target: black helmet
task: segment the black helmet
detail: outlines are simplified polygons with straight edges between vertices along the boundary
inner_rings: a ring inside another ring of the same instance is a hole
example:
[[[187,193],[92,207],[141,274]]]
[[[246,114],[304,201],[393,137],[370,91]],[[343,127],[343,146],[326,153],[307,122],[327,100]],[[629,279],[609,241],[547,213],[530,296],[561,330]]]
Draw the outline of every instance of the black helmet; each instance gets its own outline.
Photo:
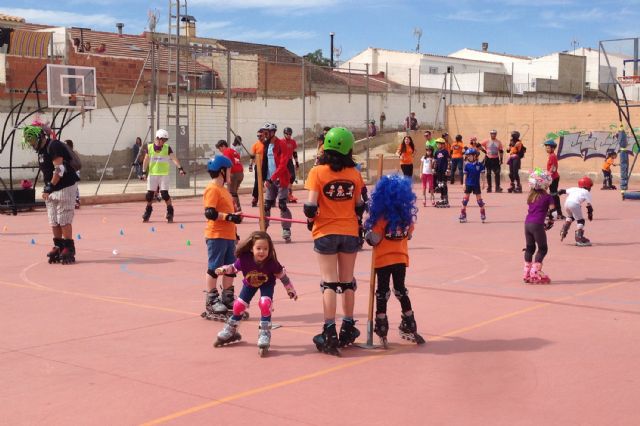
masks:
[[[516,140],[519,140],[521,136],[519,131],[512,131],[511,134],[512,138]]]
[[[283,133],[285,134],[292,135],[292,128],[290,127],[286,127],[283,129]]]

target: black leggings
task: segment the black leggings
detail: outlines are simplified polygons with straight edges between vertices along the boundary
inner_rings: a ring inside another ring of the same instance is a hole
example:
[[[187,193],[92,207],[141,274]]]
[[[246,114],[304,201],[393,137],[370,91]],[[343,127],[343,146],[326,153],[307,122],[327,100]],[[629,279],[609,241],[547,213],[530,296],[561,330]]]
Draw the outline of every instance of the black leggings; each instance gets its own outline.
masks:
[[[441,200],[448,200],[448,189],[447,182],[446,171],[438,170],[439,171],[436,171],[435,181],[436,179],[435,187],[440,189],[439,191],[441,195]],[[442,186],[438,185],[442,182]]]
[[[394,293],[401,305],[401,309],[403,313],[413,310],[411,304],[405,284],[406,268],[406,264],[400,263],[374,269],[377,277],[376,302],[376,314],[386,314],[387,310],[387,302],[390,296],[390,278],[393,277],[393,283]]]
[[[404,176],[412,178],[413,174],[413,164],[401,164],[401,166],[400,166]]]
[[[520,182],[519,171],[521,167],[521,159],[518,157],[513,157],[515,158],[510,158],[509,163],[509,177],[512,185],[516,182],[518,187],[522,186],[521,185]]]
[[[553,196],[554,203],[555,207],[555,211],[557,212],[558,216],[562,216],[562,211],[560,202],[560,198],[558,194],[558,189],[560,177],[553,179],[552,182],[549,187],[549,191]]]
[[[532,262],[533,256],[535,252],[535,262],[541,264],[548,251],[546,232],[543,224],[533,223],[525,223],[525,233],[526,245],[524,259],[527,262]],[[539,250],[536,253],[536,244]]]
[[[495,176],[495,185],[496,189],[500,188],[500,162],[499,158],[486,158],[485,161],[486,172],[487,186],[490,190],[492,186],[491,178],[492,172]]]

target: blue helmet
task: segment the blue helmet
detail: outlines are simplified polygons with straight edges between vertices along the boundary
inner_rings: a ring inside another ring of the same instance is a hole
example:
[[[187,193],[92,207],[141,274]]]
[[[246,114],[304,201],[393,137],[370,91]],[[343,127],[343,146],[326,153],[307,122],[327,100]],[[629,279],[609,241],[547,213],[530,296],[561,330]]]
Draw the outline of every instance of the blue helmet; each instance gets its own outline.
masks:
[[[557,143],[553,140],[546,140],[543,145],[546,146],[552,146],[550,147],[555,148],[557,147]]]
[[[207,170],[210,172],[216,172],[224,168],[232,168],[232,163],[230,159],[222,155],[217,155],[208,161],[207,166]]]
[[[477,150],[474,148],[467,148],[464,153],[464,155],[478,155],[478,150]]]

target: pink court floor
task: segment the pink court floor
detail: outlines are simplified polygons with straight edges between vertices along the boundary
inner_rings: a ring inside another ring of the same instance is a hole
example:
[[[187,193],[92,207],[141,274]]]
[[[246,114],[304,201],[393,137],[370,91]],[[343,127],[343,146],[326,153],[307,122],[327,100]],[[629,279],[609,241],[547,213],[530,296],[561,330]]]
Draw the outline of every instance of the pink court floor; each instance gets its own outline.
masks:
[[[287,268],[300,297],[292,302],[278,283],[273,321],[282,326],[273,331],[271,351],[266,359],[257,357],[257,304],[250,306],[251,318],[241,325],[242,342],[218,349],[211,346],[222,323],[202,320],[206,251],[203,235],[204,221],[200,199],[177,200],[175,224],[164,223],[164,208],[157,203],[151,223],[141,223],[142,203],[83,206],[74,222],[77,252],[76,265],[49,265],[44,256],[52,244],[45,211],[0,217],[0,325],[0,416],[2,425],[68,424],[375,425],[473,424],[638,425],[640,385],[640,270],[638,266],[640,201],[622,201],[618,192],[594,190],[595,221],[586,223],[586,236],[593,241],[593,247],[575,247],[572,233],[560,243],[558,225],[548,232],[550,249],[544,268],[554,282],[549,286],[521,284],[525,194],[486,194],[488,221],[480,224],[478,209],[470,203],[468,224],[458,224],[461,189],[452,185],[451,209],[420,208],[410,254],[407,282],[419,329],[428,342],[420,347],[400,339],[396,332],[400,317],[398,302],[392,297],[389,310],[391,326],[389,350],[347,347],[339,358],[318,353],[311,341],[322,325],[319,277],[309,232],[304,225],[294,225],[292,244],[283,243],[278,225],[270,227],[279,259]],[[367,248],[358,255],[355,272],[359,284],[356,308],[361,343],[365,341],[371,251]],[[257,220],[247,219],[238,229],[242,237],[257,228]],[[303,219],[302,204],[293,204],[293,217]],[[244,196],[245,212],[257,214]]]

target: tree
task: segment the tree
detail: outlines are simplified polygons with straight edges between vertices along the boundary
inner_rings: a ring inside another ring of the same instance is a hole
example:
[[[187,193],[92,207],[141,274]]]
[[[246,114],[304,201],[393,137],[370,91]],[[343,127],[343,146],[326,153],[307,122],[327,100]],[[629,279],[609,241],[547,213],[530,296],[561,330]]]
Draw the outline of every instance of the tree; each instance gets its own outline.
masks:
[[[321,66],[330,66],[330,59],[324,57],[322,51],[322,49],[318,49],[315,51],[307,54],[302,57],[308,62]]]

